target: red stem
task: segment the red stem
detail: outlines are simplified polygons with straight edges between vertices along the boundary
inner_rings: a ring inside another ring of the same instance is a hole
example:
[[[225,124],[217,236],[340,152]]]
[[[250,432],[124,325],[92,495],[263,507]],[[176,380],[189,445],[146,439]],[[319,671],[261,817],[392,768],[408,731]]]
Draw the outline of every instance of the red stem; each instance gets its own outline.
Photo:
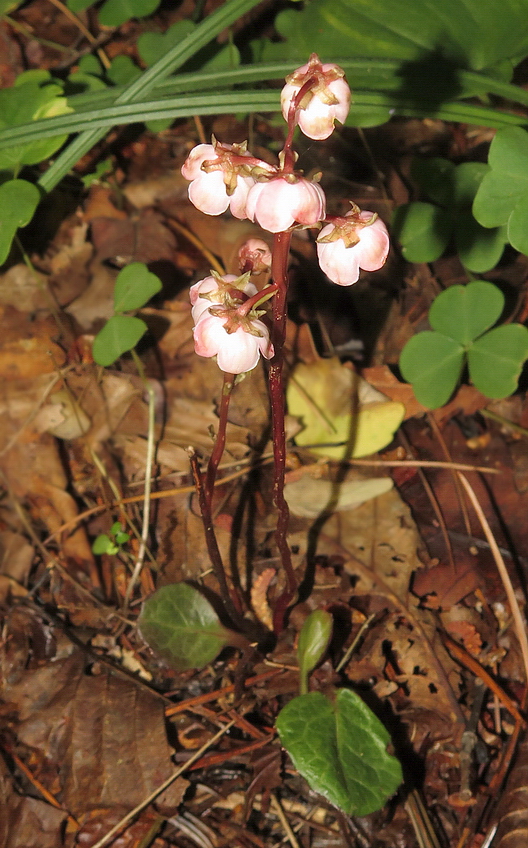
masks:
[[[224,451],[226,439],[227,418],[230,400],[235,379],[235,375],[224,372],[224,379],[219,411],[219,419],[218,430],[213,449],[208,465],[204,486],[204,492],[209,511],[211,508],[215,481],[219,463]]]
[[[274,240],[272,266],[272,282],[277,285],[277,291],[273,299],[273,324],[272,339],[275,351],[269,370],[269,385],[272,420],[272,435],[274,455],[274,469],[273,500],[278,513],[275,537],[286,576],[287,588],[278,600],[274,614],[274,632],[280,632],[283,628],[286,609],[294,599],[297,591],[297,582],[294,571],[287,539],[289,511],[284,495],[284,484],[286,453],[285,432],[284,386],[283,373],[286,320],[288,278],[287,267],[292,232],[275,233]]]

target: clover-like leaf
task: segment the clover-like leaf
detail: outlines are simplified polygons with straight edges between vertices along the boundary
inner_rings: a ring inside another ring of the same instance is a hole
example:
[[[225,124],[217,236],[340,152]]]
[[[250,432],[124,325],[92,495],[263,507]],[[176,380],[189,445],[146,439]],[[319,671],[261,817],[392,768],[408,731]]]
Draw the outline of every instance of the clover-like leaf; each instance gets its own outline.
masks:
[[[456,212],[455,243],[460,260],[467,269],[475,273],[483,273],[495,267],[501,258],[505,245],[508,240],[506,226],[487,228],[481,226],[469,211]]]
[[[302,694],[308,691],[308,678],[309,674],[321,660],[327,649],[332,636],[333,624],[333,617],[327,610],[314,610],[304,622],[299,636],[297,652],[299,661],[300,677],[300,690]]]
[[[139,262],[134,262],[123,268],[116,278],[114,292],[114,308],[116,313],[138,309],[146,304],[154,294],[158,293],[162,287],[159,277],[148,271],[146,264]]]
[[[93,359],[100,365],[106,367],[112,364],[124,353],[134,348],[148,328],[143,320],[132,316],[113,315],[95,337],[92,349]]]
[[[142,18],[152,14],[160,4],[160,0],[106,0],[99,12],[99,21],[101,25],[111,27],[117,27],[129,20],[133,18]]]
[[[36,186],[25,180],[16,179],[7,181],[0,186],[0,265],[4,263],[8,256],[14,236],[18,228],[27,225],[33,216],[40,200],[40,193]]]
[[[348,689],[338,689],[332,702],[320,692],[308,693],[295,698],[284,707],[277,718],[276,725],[282,745],[286,748],[295,766],[311,787],[349,815],[364,816],[381,808],[389,797],[393,795],[402,781],[400,762],[387,752],[389,733],[360,697]]]
[[[233,639],[236,635],[222,626],[212,606],[198,590],[188,584],[180,583],[162,587],[145,601],[139,621],[141,633],[153,651],[161,656],[175,669],[182,670],[203,667],[213,660],[227,644],[233,644]]]
[[[493,284],[482,281],[475,281],[465,286],[459,285],[450,286],[435,298],[429,312],[429,321],[434,330],[445,335],[466,347],[496,322],[500,315],[504,306],[504,297],[501,291]]]
[[[465,356],[464,347],[458,342],[438,332],[425,331],[414,336],[407,342],[401,354],[399,363],[403,378],[412,384],[415,396],[422,405],[429,408],[436,408],[445,404],[453,392],[460,378]]]
[[[503,398],[511,394],[516,390],[518,380],[523,364],[528,357],[528,329],[521,324],[511,324],[498,327],[485,334],[472,345],[468,352],[468,363],[471,380],[477,389],[490,398],[498,399]]]
[[[400,242],[403,256],[410,262],[432,262],[440,257],[448,245],[453,227],[453,221],[451,216],[447,211],[429,203],[421,202],[415,202],[399,206],[395,211],[392,222],[394,235]]]

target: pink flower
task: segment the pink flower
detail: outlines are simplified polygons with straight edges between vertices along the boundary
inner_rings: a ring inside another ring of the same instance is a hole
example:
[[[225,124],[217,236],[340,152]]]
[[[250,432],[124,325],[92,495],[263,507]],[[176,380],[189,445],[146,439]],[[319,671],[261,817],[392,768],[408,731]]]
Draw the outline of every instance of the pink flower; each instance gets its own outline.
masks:
[[[188,191],[189,198],[195,207],[206,214],[218,215],[226,211],[229,206],[234,217],[241,219],[246,218],[245,204],[249,190],[256,181],[250,174],[249,164],[244,165],[244,158],[249,158],[254,164],[255,160],[245,149],[245,145],[229,145],[216,142],[214,145],[201,144],[192,149],[181,170],[182,175],[191,182]]]
[[[255,221],[264,229],[274,233],[286,231],[295,224],[313,226],[325,217],[325,196],[320,184],[292,174],[274,177],[266,182],[258,182],[251,188],[247,198],[246,209],[247,216],[251,221]]]
[[[191,303],[193,320],[197,323],[204,311],[211,307],[235,307],[251,296],[257,293],[257,289],[253,283],[249,282],[249,275],[245,274],[239,277],[232,275],[221,276],[213,272],[213,276],[208,276],[191,286],[189,293]],[[241,293],[239,298],[236,294]]]
[[[286,83],[281,94],[282,117],[289,123],[295,119],[303,133],[314,140],[322,140],[328,138],[334,130],[335,120],[344,123],[349,112],[351,95],[350,89],[344,78],[344,71],[336,64],[322,64],[314,52],[307,64],[299,68],[286,78]],[[301,93],[300,98],[294,99]]]
[[[360,269],[371,271],[380,269],[385,263],[390,247],[389,235],[384,223],[373,212],[361,211],[355,205],[350,213],[323,228],[317,240],[317,250],[320,267],[331,280],[339,285],[346,286],[354,284],[359,279]]]
[[[196,354],[206,357],[216,356],[220,370],[230,374],[240,374],[250,371],[256,367],[261,354],[269,360],[274,354],[274,349],[270,341],[268,327],[257,318],[241,317],[234,312],[229,313],[225,311],[221,314],[212,314],[212,308],[203,313],[193,330]]]
[[[272,258],[271,250],[269,246],[263,239],[257,238],[249,238],[241,247],[238,252],[238,256],[241,268],[249,268],[255,275],[263,271],[267,271],[271,268]]]

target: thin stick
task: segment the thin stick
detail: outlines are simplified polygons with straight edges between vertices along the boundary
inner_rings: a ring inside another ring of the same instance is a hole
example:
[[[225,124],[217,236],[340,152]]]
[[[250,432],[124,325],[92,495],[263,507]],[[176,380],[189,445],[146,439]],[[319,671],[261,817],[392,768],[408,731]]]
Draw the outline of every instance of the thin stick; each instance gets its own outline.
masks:
[[[79,18],[60,0],[50,0],[50,2],[75,24],[84,37],[86,38],[91,45],[95,45],[96,39]],[[107,70],[111,67],[111,63],[106,54],[102,48],[97,48],[96,51],[103,67]]]
[[[199,749],[175,772],[159,787],[125,816],[100,840],[91,848],[103,848],[109,841],[114,836],[123,829],[123,827],[153,801],[155,800],[157,796],[170,786],[189,766],[202,756],[205,751],[213,745],[234,725],[234,721],[230,721],[216,734]]]
[[[299,844],[291,827],[280,803],[275,793],[271,792],[270,797],[271,803],[278,817],[290,843],[293,848],[300,848]]]
[[[528,639],[526,633],[526,628],[518,602],[503,558],[485,515],[472,487],[464,475],[458,472],[459,477],[475,510],[491,550],[509,602],[514,622],[516,634],[520,645],[524,666],[525,678],[528,683]]]

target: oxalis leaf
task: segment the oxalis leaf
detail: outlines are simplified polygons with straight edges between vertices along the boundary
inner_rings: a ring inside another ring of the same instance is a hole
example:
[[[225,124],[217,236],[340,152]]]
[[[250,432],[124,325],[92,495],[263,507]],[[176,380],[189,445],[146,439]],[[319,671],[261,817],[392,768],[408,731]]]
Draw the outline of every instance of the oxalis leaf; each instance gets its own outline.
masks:
[[[332,702],[320,692],[308,693],[295,698],[284,707],[277,718],[276,725],[282,744],[287,750],[295,766],[311,787],[349,815],[363,816],[380,809],[403,781],[400,762],[385,750],[390,738],[386,729],[358,695],[348,689],[338,689]]]
[[[112,364],[124,353],[134,348],[147,329],[146,323],[142,320],[133,316],[113,315],[95,337],[92,349],[92,354],[95,361],[100,365],[107,367]]]
[[[528,329],[520,324],[511,324],[498,327],[485,334],[472,345],[468,352],[468,363],[471,380],[477,389],[490,398],[503,398],[511,394],[516,390],[518,378],[524,362],[528,357]]]
[[[154,274],[150,272],[145,264],[140,262],[134,262],[122,269],[116,279],[114,291],[114,307],[115,313],[137,309],[145,305],[152,296],[160,291],[162,287],[160,279]]]
[[[182,583],[162,587],[146,600],[139,621],[141,633],[153,651],[160,655],[175,669],[182,670],[203,667],[213,660],[224,647],[239,641],[239,637],[221,624],[212,606],[200,592],[190,585]]]
[[[27,225],[33,216],[40,199],[40,193],[37,187],[25,180],[16,179],[7,181],[0,186],[0,264],[4,263],[8,256],[14,236],[18,228]]]
[[[429,321],[434,330],[458,342],[466,347],[476,338],[482,334],[498,320],[504,305],[504,297],[501,291],[495,285],[482,281],[475,281],[465,286],[459,285],[451,286],[436,297],[429,311]]]

